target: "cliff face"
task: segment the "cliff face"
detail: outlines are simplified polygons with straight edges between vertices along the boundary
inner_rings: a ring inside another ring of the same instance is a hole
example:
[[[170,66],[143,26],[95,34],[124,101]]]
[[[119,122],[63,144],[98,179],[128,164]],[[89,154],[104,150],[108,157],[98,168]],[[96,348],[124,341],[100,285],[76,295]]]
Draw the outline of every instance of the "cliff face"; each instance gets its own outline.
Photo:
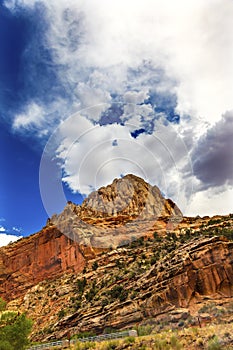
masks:
[[[121,329],[134,326],[144,322],[148,319],[160,322],[161,316],[167,321],[174,318],[176,312],[181,319],[185,313],[189,320],[208,301],[220,303],[232,302],[233,292],[233,243],[223,237],[201,238],[192,239],[189,243],[183,244],[178,243],[173,251],[166,253],[174,245],[167,237],[164,243],[148,241],[139,244],[118,249],[104,254],[90,261],[87,266],[84,274],[67,275],[50,283],[44,282],[33,288],[25,295],[23,302],[19,300],[18,302],[22,310],[26,310],[35,320],[34,339],[42,339],[41,332],[37,333],[44,326],[43,339],[62,338],[69,332],[73,334],[86,331],[101,333],[107,328]],[[62,310],[63,318],[59,317]],[[156,247],[156,260],[154,253]],[[157,253],[159,249],[161,258]],[[13,305],[18,305],[16,300]],[[41,300],[45,301],[42,306]],[[35,309],[37,310],[35,318]]]
[[[81,206],[69,202],[62,213],[51,218],[51,223],[57,227],[60,231],[78,243],[101,249],[104,248],[116,247],[123,244],[123,242],[131,241],[135,237],[143,236],[149,231],[153,230],[155,223],[159,221],[165,222],[174,220],[179,222],[182,218],[182,214],[178,207],[169,199],[165,199],[158,188],[150,185],[140,178],[133,175],[127,175],[121,179],[115,179],[112,184],[102,188],[90,194],[84,201]]]
[[[211,238],[204,238],[190,242],[190,243],[180,247],[179,250],[175,251],[158,264],[151,269],[146,277],[147,282],[143,281],[143,285],[148,291],[149,286],[153,285],[153,292],[151,298],[148,299],[147,305],[152,307],[158,311],[171,304],[180,307],[188,307],[199,300],[204,296],[210,296],[214,297],[218,296],[233,297],[233,242],[229,242],[225,237],[213,237]]]
[[[158,188],[133,175],[128,175],[121,179],[114,180],[112,185],[99,189],[88,196],[80,207],[69,202],[62,213],[54,216],[48,221],[47,226],[37,233],[0,249],[0,296],[9,301],[8,308],[27,312],[35,321],[32,339],[39,340],[64,337],[68,331],[72,334],[85,331],[103,332],[105,328],[122,329],[143,322],[148,319],[159,320],[161,316],[182,308],[190,315],[207,300],[229,299],[232,303],[233,293],[233,242],[218,236],[221,232],[231,239],[233,238],[233,215],[211,218],[181,218],[182,214],[178,208],[171,200],[163,198]]]
[[[69,202],[62,213],[51,218],[46,227],[36,234],[0,249],[0,293],[2,297],[9,300],[25,293],[27,289],[41,281],[54,278],[64,273],[82,271],[87,261],[95,256],[98,252],[131,240],[133,236],[142,235],[151,230],[158,216],[181,216],[181,212],[171,200],[164,199],[157,187],[153,187],[134,175],[128,175],[123,178],[114,180],[112,184],[93,193],[79,206]]]
[[[9,300],[25,293],[27,289],[35,285],[40,281],[47,279],[51,279],[60,275],[66,272],[81,271],[85,264],[85,252],[88,256],[88,248],[82,248],[77,243],[73,242],[67,237],[63,235],[54,227],[48,227],[28,238],[23,239],[0,249],[0,295],[5,299]]]

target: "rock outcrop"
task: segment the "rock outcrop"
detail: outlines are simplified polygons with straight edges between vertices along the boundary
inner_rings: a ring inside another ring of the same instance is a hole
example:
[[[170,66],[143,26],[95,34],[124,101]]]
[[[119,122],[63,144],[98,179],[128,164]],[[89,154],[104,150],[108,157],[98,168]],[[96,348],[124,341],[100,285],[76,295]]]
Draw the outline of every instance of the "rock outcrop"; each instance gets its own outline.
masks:
[[[148,267],[148,261],[152,261],[154,248],[159,249],[160,244],[147,241],[146,246],[125,247],[104,254],[89,262],[85,274],[73,275],[67,275],[51,283],[43,282],[28,292],[25,296],[23,301],[18,301],[22,310],[26,310],[33,318],[37,309],[36,318],[37,327],[35,327],[34,339],[41,340],[41,333],[37,333],[36,329],[40,328],[39,324],[44,325],[44,339],[61,338],[69,332],[73,334],[81,332],[90,331],[101,333],[108,328],[120,329],[132,327],[149,319],[159,320],[162,316],[168,318],[168,314],[173,319],[180,317],[184,314],[192,315],[204,305],[205,300],[232,300],[233,294],[233,242],[229,242],[225,237],[210,237],[193,239],[188,243],[179,245],[171,252],[166,254],[166,246],[170,247],[168,241],[164,244],[165,256]],[[46,300],[46,306],[41,306],[41,300]],[[95,262],[96,268],[92,270]],[[62,319],[58,316],[62,314]]]
[[[120,217],[127,219],[137,218],[138,220],[154,218],[176,216],[182,216],[182,214],[178,207],[169,199],[165,199],[157,186],[152,186],[137,176],[130,174],[120,179],[115,179],[112,184],[105,187],[101,187],[98,191],[93,192],[83,201],[82,205],[78,208],[77,213],[80,218],[85,221],[92,217],[99,218]]]
[[[27,238],[22,239],[18,241],[0,249],[0,296],[7,300],[10,300],[21,295],[25,294],[28,289],[42,280],[55,278],[66,272],[82,271],[86,262],[85,254],[93,257],[94,255],[88,247],[83,247],[72,241],[54,227],[45,227],[42,231]]]
[[[141,179],[133,175],[128,175],[123,178],[114,180],[110,186],[103,187],[89,195],[80,207],[69,201],[63,212],[49,219],[46,226],[39,232],[0,249],[0,296],[9,301],[8,308],[26,312],[35,320],[32,340],[46,340],[65,337],[68,332],[72,334],[87,331],[102,332],[107,328],[122,329],[141,323],[148,319],[159,320],[162,316],[171,313],[171,318],[175,319],[182,315],[190,315],[203,305],[206,300],[218,300],[223,298],[232,302],[233,294],[233,242],[225,237],[233,238],[233,215],[210,218],[183,218],[179,208],[170,200],[164,198],[156,186],[151,186]]]
[[[80,206],[69,201],[60,215],[55,215],[47,221],[47,226],[39,232],[29,237],[4,247],[0,248],[0,295],[8,300],[26,293],[27,289],[46,279],[52,279],[68,272],[81,272],[87,261],[92,258],[100,251],[125,244],[132,240],[153,230],[153,225],[160,216],[168,217],[181,217],[181,213],[177,206],[170,200],[164,199],[156,186],[152,187],[142,179],[133,175],[128,175],[121,179],[115,179],[111,185],[103,187],[89,195]]]
[[[61,232],[80,244],[86,245],[101,249],[116,247],[132,240],[133,238],[145,235],[149,231],[154,229],[155,223],[159,221],[166,222],[179,222],[182,218],[182,214],[177,205],[170,200],[163,197],[159,189],[155,186],[151,186],[142,179],[136,176],[130,174],[120,179],[115,179],[112,184],[102,188],[92,193],[83,201],[82,205],[76,205],[72,202],[68,202],[62,213],[51,218],[50,222],[58,228]]]

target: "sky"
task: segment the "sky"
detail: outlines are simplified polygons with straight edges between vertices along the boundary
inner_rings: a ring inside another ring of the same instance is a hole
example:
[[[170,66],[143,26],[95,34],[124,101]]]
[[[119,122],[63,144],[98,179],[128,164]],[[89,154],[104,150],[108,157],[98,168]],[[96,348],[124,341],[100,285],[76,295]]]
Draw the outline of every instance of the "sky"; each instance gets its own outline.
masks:
[[[52,214],[60,212],[69,199],[79,204],[92,191],[130,173],[140,176],[153,185],[157,185],[165,196],[173,199],[186,216],[232,214],[233,182],[233,104],[232,100],[233,82],[233,35],[232,26],[233,0],[176,0],[143,0],[111,2],[107,0],[52,0],[48,1],[16,0],[0,0],[0,163],[2,167],[0,175],[0,245],[40,230]]]

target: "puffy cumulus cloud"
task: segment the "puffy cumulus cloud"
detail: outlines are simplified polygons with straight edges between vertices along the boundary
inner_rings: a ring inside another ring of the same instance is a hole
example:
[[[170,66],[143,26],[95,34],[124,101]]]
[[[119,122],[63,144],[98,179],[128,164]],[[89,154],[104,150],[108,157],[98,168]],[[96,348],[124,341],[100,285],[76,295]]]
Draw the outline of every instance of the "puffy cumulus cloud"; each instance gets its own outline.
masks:
[[[127,101],[144,98],[144,93],[151,97],[155,88],[157,101],[160,96],[171,92],[171,81],[173,82],[172,93],[176,95],[177,100],[174,107],[177,113],[182,115],[201,116],[212,121],[218,120],[223,112],[232,107],[231,92],[233,88],[232,82],[233,34],[231,27],[231,20],[233,12],[233,3],[229,0],[186,1],[156,0],[134,1],[133,5],[129,2],[121,0],[113,4],[106,0],[101,1],[53,0],[48,2],[43,1],[43,23],[43,39],[35,37],[35,42],[28,45],[22,58],[28,67],[35,68],[41,60],[47,59],[46,67],[38,82],[33,69],[29,69],[30,81],[29,87],[31,91],[37,90],[36,84],[43,87],[39,94],[31,95],[32,103],[44,104],[43,121],[46,125],[49,118],[51,125],[57,125],[59,120],[64,119],[78,109],[101,103],[110,103],[117,94]],[[38,3],[32,0],[17,1],[9,0],[4,2],[12,12],[38,7]],[[28,111],[15,117],[15,127],[28,127],[29,121],[33,118]],[[97,121],[101,118],[104,111],[96,111],[96,115],[89,115],[90,119]],[[162,74],[158,74],[159,70],[166,72],[167,80]],[[143,74],[138,74],[138,69],[145,67]],[[41,118],[38,118],[37,128],[41,126]],[[127,94],[131,89],[135,95]],[[144,62],[150,62],[150,68]],[[42,89],[47,98],[43,97]],[[43,51],[37,51],[43,46]],[[145,80],[148,85],[145,90]],[[157,81],[155,76],[157,71]]]
[[[143,132],[138,134],[136,138],[132,135],[132,127],[138,130],[138,124],[133,125],[126,123],[123,125],[115,123],[104,125],[95,124],[82,115],[82,113],[77,113],[62,123],[48,143],[46,147],[45,155],[52,149],[58,160],[63,171],[62,181],[70,187],[74,192],[78,192],[84,195],[88,194],[93,190],[112,182],[114,178],[122,176],[128,173],[132,173],[142,177],[147,181],[160,187],[165,194],[172,197],[180,206],[184,210],[187,204],[187,199],[185,196],[185,186],[183,180],[183,170],[184,164],[190,167],[189,174],[191,171],[191,166],[188,151],[176,128],[166,123],[164,118],[157,120],[155,124],[156,131],[150,134]],[[57,194],[50,194],[48,199],[48,181],[53,175],[47,171],[48,167],[46,156],[42,161],[40,179],[41,177],[41,190],[42,196],[47,203],[52,198],[58,198]],[[57,148],[55,140],[61,140]],[[193,191],[189,180],[189,192]],[[62,191],[61,185],[56,191]]]
[[[220,215],[227,215],[233,213],[232,202],[233,193],[233,189],[225,189],[223,188],[219,191],[214,191],[211,188],[204,191],[198,192],[193,192],[193,194],[186,209],[185,215],[194,216],[198,215],[203,216],[207,215],[212,216],[217,214]]]
[[[11,234],[8,233],[9,230],[4,226],[2,225],[0,225],[0,247],[3,246],[4,246],[21,238],[22,238],[22,236]],[[12,231],[17,232],[18,235],[22,230],[16,227],[14,227],[13,226]],[[0,221],[5,221],[5,219],[4,218],[0,218]]]
[[[197,179],[200,180],[200,190],[205,190],[209,188],[221,187],[229,185],[233,186],[233,152],[232,154],[233,146],[233,111],[227,112],[223,115],[221,120],[214,125],[207,131],[205,135],[201,137],[197,145],[194,149],[192,153],[193,172]]]
[[[195,191],[232,185],[230,175],[232,168],[229,151],[232,144],[230,139],[232,127],[230,116],[220,117],[227,110],[232,109],[233,73],[233,33],[232,28],[233,2],[229,0],[177,0],[137,0],[132,3],[121,0],[116,2],[91,0],[62,0],[56,1],[6,0],[10,12],[18,14],[26,9],[37,10],[39,23],[26,46],[21,59],[24,70],[22,95],[28,96],[14,116],[13,126],[17,131],[25,129],[36,131],[40,137],[54,132],[47,149],[56,155],[63,171],[63,180],[73,190],[88,194],[91,189],[108,183],[125,172],[133,172],[158,185],[182,207],[181,203],[191,196],[191,183],[194,178]],[[191,153],[195,176],[193,176],[189,157]],[[79,115],[67,119],[71,115],[78,111]],[[176,198],[178,192],[182,201]],[[37,33],[41,27],[40,37]]]
[[[21,236],[12,235],[3,233],[0,232],[0,248],[1,246],[5,246],[7,245],[11,242],[14,242],[23,237]]]

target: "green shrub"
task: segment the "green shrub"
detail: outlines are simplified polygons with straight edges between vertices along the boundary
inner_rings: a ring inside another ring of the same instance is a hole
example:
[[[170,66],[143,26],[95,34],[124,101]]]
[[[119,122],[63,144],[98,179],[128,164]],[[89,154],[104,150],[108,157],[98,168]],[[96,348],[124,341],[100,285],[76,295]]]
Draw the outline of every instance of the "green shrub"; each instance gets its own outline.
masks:
[[[27,318],[25,314],[18,315],[18,313],[14,312],[8,312],[0,315],[0,350],[23,350],[28,344],[28,336],[31,330],[32,326],[32,321]]]
[[[95,349],[95,347],[96,347],[94,342],[78,342],[77,344],[76,342],[75,349],[76,350],[86,350]]]
[[[87,301],[91,301],[95,296],[96,295],[96,291],[95,287],[92,287],[86,294],[86,299]]]
[[[158,259],[157,256],[153,255],[150,260],[150,264],[153,265],[157,262]]]
[[[81,293],[81,295],[84,291],[85,287],[87,283],[85,276],[83,279],[79,280],[77,280],[77,285],[79,293]]]
[[[115,340],[111,340],[107,342],[106,343],[104,347],[104,350],[112,350],[117,349],[117,348],[119,344],[119,342]]]
[[[94,270],[98,270],[96,269],[100,266],[98,266],[98,262],[96,260],[92,265],[92,269]]]
[[[136,328],[138,335],[138,336],[142,336],[149,335],[152,333],[153,327],[150,325],[142,325],[144,326],[139,326]]]
[[[102,299],[101,302],[101,306],[105,307],[106,306],[109,304],[109,300],[106,298],[104,299]]]
[[[208,348],[206,349],[211,350],[221,350],[222,348],[220,343],[217,337],[218,336],[214,336],[214,338],[210,340],[209,340],[208,344]]]
[[[131,336],[128,336],[125,340],[124,342],[127,344],[130,344],[135,343],[135,337]]]
[[[154,346],[154,350],[169,350],[170,347],[165,339],[156,339],[155,342]]]
[[[111,298],[116,299],[118,298],[121,302],[125,301],[127,299],[128,295],[128,291],[123,288],[123,286],[119,285],[115,285],[109,292],[109,293],[111,297]]]
[[[1,297],[0,300],[0,312],[5,310],[6,308],[6,303],[7,305],[6,301],[4,301]]]
[[[10,343],[9,342],[4,340],[0,340],[0,350],[14,350]]]
[[[93,332],[91,331],[87,331],[85,332],[81,332],[72,336],[72,339],[79,339],[93,337],[97,335]]]
[[[179,342],[176,336],[174,335],[172,335],[170,339],[170,342],[172,349],[178,350],[182,349],[182,346]]]
[[[63,309],[59,311],[58,314],[58,318],[60,319],[64,317],[65,315],[65,309],[64,311]]]
[[[155,233],[154,231],[153,236],[155,241],[160,242],[161,242],[161,238],[156,231]]]

